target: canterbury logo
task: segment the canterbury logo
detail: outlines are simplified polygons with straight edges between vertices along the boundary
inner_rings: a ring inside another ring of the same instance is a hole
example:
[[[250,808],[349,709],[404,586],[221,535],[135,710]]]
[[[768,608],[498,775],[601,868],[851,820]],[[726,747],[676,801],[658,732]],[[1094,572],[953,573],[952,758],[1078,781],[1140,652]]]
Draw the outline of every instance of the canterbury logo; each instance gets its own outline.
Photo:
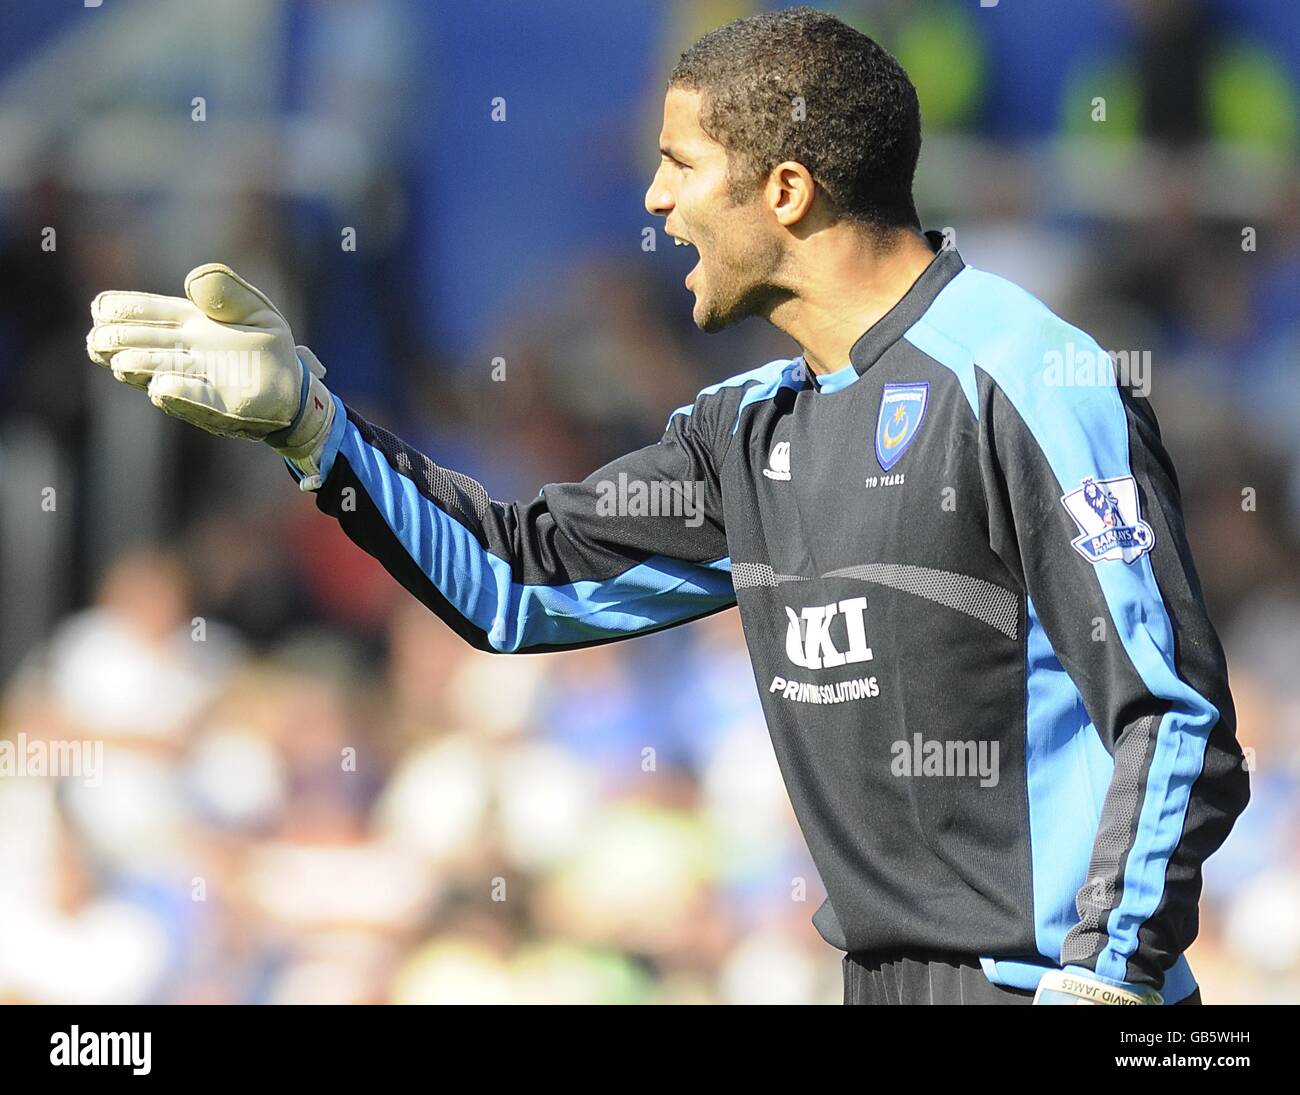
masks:
[[[794,665],[809,669],[820,669],[873,660],[873,653],[867,642],[865,627],[866,598],[858,597],[822,606],[806,607],[797,615],[791,607],[785,607],[789,621],[786,639],[786,654]],[[843,615],[846,648],[843,652],[835,645],[830,633],[832,621]]]
[[[785,441],[774,444],[769,459],[769,466],[761,470],[764,476],[774,480],[787,481],[791,479],[790,464],[790,443]]]

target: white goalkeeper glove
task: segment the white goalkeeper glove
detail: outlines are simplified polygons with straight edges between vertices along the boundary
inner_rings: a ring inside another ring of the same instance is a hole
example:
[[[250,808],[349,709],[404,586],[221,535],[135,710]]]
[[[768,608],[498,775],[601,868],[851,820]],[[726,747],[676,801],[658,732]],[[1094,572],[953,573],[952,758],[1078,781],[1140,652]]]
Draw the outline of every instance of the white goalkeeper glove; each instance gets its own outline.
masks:
[[[1052,970],[1042,976],[1033,1001],[1034,1005],[1128,1005],[1132,1004],[1159,1005],[1164,1003],[1161,994],[1154,989],[1125,984],[1101,977],[1094,972],[1081,967],[1068,966],[1062,970]]]
[[[334,419],[335,405],[321,379],[326,371],[308,347],[295,345],[289,325],[269,298],[222,263],[212,263],[193,268],[184,281],[185,298],[124,291],[103,291],[91,304],[94,325],[86,338],[90,360],[109,368],[119,381],[146,390],[152,403],[164,412],[218,435],[266,442],[291,461],[304,476],[300,486],[308,490],[319,486],[319,459]]]

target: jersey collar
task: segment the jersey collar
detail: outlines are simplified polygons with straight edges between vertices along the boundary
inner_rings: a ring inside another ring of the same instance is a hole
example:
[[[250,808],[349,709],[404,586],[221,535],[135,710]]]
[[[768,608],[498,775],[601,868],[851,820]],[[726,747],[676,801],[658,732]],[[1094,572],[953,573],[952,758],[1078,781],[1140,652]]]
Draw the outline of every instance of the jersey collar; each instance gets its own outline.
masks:
[[[956,249],[944,249],[944,233],[927,230],[925,237],[935,254],[928,266],[894,307],[869,328],[852,346],[849,357],[856,374],[860,376],[868,369],[921,318],[942,290],[965,266]]]
[[[844,388],[858,379],[860,375],[851,363],[834,372],[819,376],[810,373],[810,378],[817,391],[821,394],[829,394]]]

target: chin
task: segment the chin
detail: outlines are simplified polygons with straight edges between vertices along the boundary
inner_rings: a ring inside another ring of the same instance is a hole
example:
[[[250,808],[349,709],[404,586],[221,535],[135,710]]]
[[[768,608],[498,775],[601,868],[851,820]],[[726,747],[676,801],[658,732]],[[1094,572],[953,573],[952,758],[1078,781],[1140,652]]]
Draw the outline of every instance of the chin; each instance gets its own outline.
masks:
[[[752,313],[746,310],[734,307],[725,311],[701,299],[697,298],[692,315],[695,324],[703,333],[716,333],[734,325]]]
[[[728,325],[724,318],[710,311],[703,311],[697,306],[693,313],[693,319],[698,329],[705,333],[714,333],[723,329]]]
[[[706,333],[712,333],[720,330],[729,325],[730,321],[723,311],[718,307],[717,303],[701,293],[698,287],[694,290],[695,298],[692,313],[692,318],[697,328]]]

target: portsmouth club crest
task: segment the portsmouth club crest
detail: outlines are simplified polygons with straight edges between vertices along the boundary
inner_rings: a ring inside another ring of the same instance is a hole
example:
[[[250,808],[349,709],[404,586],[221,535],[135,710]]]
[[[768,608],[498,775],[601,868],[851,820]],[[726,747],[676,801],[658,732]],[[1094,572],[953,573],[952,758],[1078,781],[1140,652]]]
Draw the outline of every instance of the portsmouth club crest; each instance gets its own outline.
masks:
[[[1063,497],[1062,501],[1083,534],[1071,541],[1073,547],[1086,559],[1094,564],[1104,561],[1120,561],[1131,564],[1154,546],[1154,533],[1150,525],[1141,520],[1137,485],[1132,476],[1100,480],[1090,477],[1084,479],[1081,486]]]
[[[882,470],[887,471],[897,462],[912,442],[920,426],[928,400],[928,382],[900,384],[884,384],[875,436],[875,448],[878,461]]]

